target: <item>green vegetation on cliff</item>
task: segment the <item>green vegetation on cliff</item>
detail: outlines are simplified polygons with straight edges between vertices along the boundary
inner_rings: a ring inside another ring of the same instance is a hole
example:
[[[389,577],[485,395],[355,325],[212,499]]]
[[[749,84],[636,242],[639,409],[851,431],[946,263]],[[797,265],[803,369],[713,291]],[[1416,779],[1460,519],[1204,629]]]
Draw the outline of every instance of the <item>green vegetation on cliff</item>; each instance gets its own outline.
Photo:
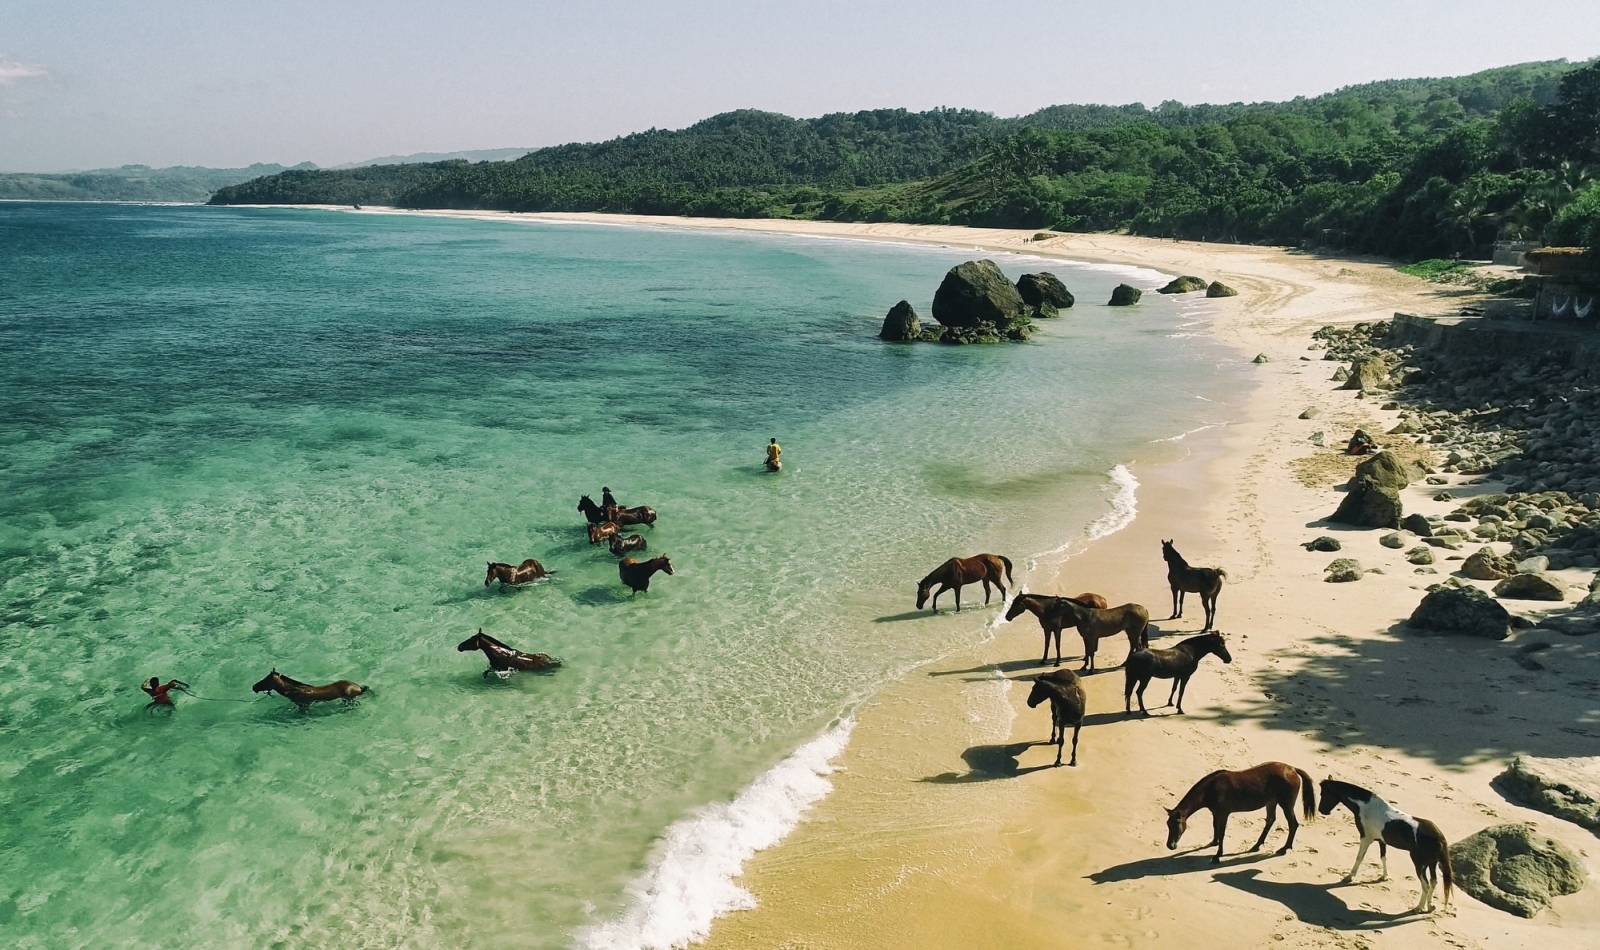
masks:
[[[288,169],[279,164],[257,164],[246,167],[226,169],[182,166],[155,169],[142,164],[72,173],[0,173],[0,200],[18,200],[204,202],[219,189],[268,175],[283,173]]]

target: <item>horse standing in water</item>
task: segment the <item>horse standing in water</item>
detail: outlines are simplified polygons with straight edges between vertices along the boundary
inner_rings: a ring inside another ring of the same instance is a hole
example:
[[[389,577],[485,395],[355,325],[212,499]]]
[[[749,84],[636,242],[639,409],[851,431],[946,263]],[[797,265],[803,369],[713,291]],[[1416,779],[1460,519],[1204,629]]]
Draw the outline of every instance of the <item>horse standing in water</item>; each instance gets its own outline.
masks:
[[[484,633],[480,627],[477,633],[458,645],[458,652],[482,651],[488,659],[489,667],[483,674],[484,679],[495,673],[507,674],[516,671],[542,671],[562,666],[561,660],[548,654],[531,654],[519,651]]]
[[[1040,623],[1048,621],[1064,626],[1068,619],[1075,625],[1084,642],[1085,656],[1084,663],[1080,670],[1093,670],[1099,639],[1121,632],[1126,633],[1130,644],[1130,654],[1148,646],[1149,612],[1141,605],[1129,603],[1110,609],[1095,608],[1072,598],[1059,598],[1056,603],[1048,608]]]
[[[614,522],[607,521],[597,524],[590,524],[587,529],[589,541],[591,545],[599,543],[600,541],[618,537],[620,533],[620,527]]]
[[[1058,744],[1058,752],[1054,765],[1060,767],[1064,743],[1066,725],[1073,725],[1073,750],[1069,766],[1076,767],[1078,741],[1086,706],[1085,693],[1076,674],[1069,670],[1057,670],[1037,676],[1027,701],[1028,708],[1034,708],[1047,699],[1051,704],[1052,730],[1048,743]]]
[[[1006,621],[1014,620],[1025,610],[1033,613],[1039,621],[1044,633],[1044,652],[1039,665],[1044,665],[1048,660],[1051,639],[1054,635],[1057,656],[1055,665],[1059,666],[1061,662],[1061,634],[1063,626],[1058,615],[1051,622],[1045,619],[1050,608],[1061,598],[1052,596],[1023,593],[1014,598],[1005,616]],[[1108,604],[1102,596],[1092,593],[1082,593],[1072,599],[1100,609],[1106,609]]]
[[[1215,621],[1216,601],[1226,575],[1225,570],[1210,568],[1192,568],[1176,550],[1172,540],[1162,540],[1162,554],[1168,565],[1168,580],[1173,599],[1173,614],[1168,619],[1181,619],[1185,592],[1195,592],[1200,595],[1206,616],[1202,632],[1210,631]]]
[[[1168,850],[1176,850],[1192,813],[1207,808],[1213,815],[1214,839],[1204,847],[1217,846],[1217,852],[1212,861],[1213,865],[1221,862],[1228,816],[1232,813],[1267,809],[1266,825],[1250,852],[1259,852],[1275,822],[1278,808],[1283,808],[1289,831],[1286,843],[1275,853],[1282,855],[1292,848],[1299,824],[1294,808],[1297,792],[1303,801],[1303,812],[1306,819],[1311,819],[1314,812],[1314,795],[1310,774],[1281,762],[1268,762],[1243,771],[1218,770],[1209,774],[1194,785],[1175,808],[1167,810]]]
[[[656,511],[648,506],[627,507],[615,506],[603,507],[595,504],[589,495],[582,495],[576,509],[585,515],[587,521],[592,525],[614,522],[623,526],[641,524],[652,527],[657,519]]]
[[[293,702],[304,712],[312,703],[341,700],[347,705],[357,705],[357,697],[369,692],[369,688],[347,680],[341,680],[325,685],[314,685],[306,684],[283,675],[274,668],[269,674],[252,686],[252,692],[276,692]]]
[[[1319,812],[1326,817],[1339,805],[1347,806],[1354,817],[1360,838],[1358,854],[1350,871],[1342,880],[1347,883],[1352,882],[1371,844],[1376,841],[1379,845],[1383,868],[1381,880],[1388,880],[1387,847],[1391,845],[1410,853],[1422,895],[1413,913],[1429,913],[1432,909],[1432,895],[1441,877],[1443,881],[1444,906],[1448,907],[1453,885],[1448,843],[1437,825],[1425,819],[1417,819],[1394,808],[1370,791],[1348,783],[1325,778],[1320,784]]]
[[[619,534],[611,537],[609,541],[609,551],[615,556],[620,557],[629,553],[647,550],[647,540],[642,536],[637,534],[624,536]]]
[[[658,571],[671,575],[675,573],[668,557],[663,555],[642,562],[628,556],[618,562],[619,576],[622,582],[631,588],[635,595],[639,592],[648,590],[651,577]]]
[[[956,612],[961,611],[961,588],[967,584],[982,582],[985,594],[985,606],[990,602],[991,584],[998,588],[1003,602],[1006,596],[1005,583],[1011,580],[1012,563],[1007,557],[991,554],[981,554],[966,558],[952,557],[918,582],[916,609],[924,608],[935,583],[940,584],[939,590],[932,593],[932,608],[937,614],[937,597],[949,590],[955,590]]]
[[[546,570],[537,560],[529,558],[517,566],[501,562],[488,562],[488,570],[484,583],[486,587],[497,579],[503,585],[518,586],[553,575],[555,571]]]
[[[1215,654],[1225,663],[1231,664],[1232,660],[1222,634],[1213,632],[1189,638],[1168,649],[1144,649],[1133,652],[1125,662],[1125,712],[1131,713],[1131,698],[1137,685],[1138,700],[1143,714],[1149,716],[1143,697],[1151,678],[1169,678],[1175,680],[1167,705],[1172,705],[1175,695],[1177,712],[1182,715],[1182,702],[1187,683],[1197,669],[1200,662],[1206,655]]]

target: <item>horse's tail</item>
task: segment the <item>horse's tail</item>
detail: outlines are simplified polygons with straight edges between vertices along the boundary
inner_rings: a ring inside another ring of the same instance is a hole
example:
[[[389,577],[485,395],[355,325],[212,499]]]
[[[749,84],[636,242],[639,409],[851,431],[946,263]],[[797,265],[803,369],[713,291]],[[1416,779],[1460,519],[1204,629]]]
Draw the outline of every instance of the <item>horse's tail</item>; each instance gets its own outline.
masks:
[[[1008,585],[1013,584],[1012,573],[1012,564],[1011,560],[1003,555],[998,555],[999,559],[1004,565],[1006,580]]]
[[[1425,819],[1417,819],[1419,839],[1426,837],[1437,847],[1437,857],[1441,867],[1440,873],[1443,881],[1444,903],[1448,905],[1453,887],[1453,876],[1449,846],[1441,830],[1436,824]]]
[[[1215,573],[1220,580],[1226,580],[1227,576],[1226,571],[1222,569],[1215,569]]]
[[[1315,795],[1312,778],[1306,771],[1294,767],[1294,771],[1300,778],[1300,790],[1303,808],[1304,818],[1308,820],[1312,819],[1315,813]]]

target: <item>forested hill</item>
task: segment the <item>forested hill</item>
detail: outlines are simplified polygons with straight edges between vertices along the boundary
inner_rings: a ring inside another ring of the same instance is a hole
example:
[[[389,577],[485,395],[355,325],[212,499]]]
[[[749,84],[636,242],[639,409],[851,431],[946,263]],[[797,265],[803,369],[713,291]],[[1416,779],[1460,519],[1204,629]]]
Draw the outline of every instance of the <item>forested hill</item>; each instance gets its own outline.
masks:
[[[212,203],[372,203],[411,207],[881,220],[1080,230],[1130,230],[1134,233],[1227,241],[1318,242],[1411,258],[1479,253],[1497,238],[1600,239],[1600,194],[1592,186],[1600,161],[1600,67],[1557,61],[1506,67],[1464,77],[1388,81],[1350,87],[1326,95],[1267,104],[1125,106],[1063,105],[1009,120],[967,110],[883,110],[799,120],[755,110],[723,114],[677,131],[652,130],[604,142],[543,148],[509,162],[458,162],[321,171],[291,171],[220,189]]]
[[[186,166],[152,168],[143,164],[68,173],[0,173],[0,200],[131,201],[204,202],[220,188],[285,171],[285,166],[274,164],[256,164],[242,168],[217,168]]]

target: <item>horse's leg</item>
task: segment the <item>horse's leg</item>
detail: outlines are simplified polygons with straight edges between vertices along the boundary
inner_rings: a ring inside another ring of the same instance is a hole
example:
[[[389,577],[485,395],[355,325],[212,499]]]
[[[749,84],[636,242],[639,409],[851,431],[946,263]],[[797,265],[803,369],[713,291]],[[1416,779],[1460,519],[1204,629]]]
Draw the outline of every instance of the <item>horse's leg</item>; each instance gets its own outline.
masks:
[[[1137,696],[1141,709],[1142,715],[1146,716],[1150,715],[1147,708],[1144,697],[1145,692],[1151,680],[1149,677],[1140,677],[1137,689]]]
[[[1433,883],[1429,878],[1429,873],[1432,869],[1431,863],[1426,863],[1418,852],[1412,852],[1412,858],[1416,875],[1421,889],[1421,893],[1418,903],[1412,911],[1418,913],[1426,913],[1431,910],[1431,899],[1433,888]]]
[[[1268,835],[1275,824],[1278,807],[1276,802],[1270,802],[1267,806],[1267,814],[1266,823],[1260,836],[1255,844],[1250,850],[1252,853],[1257,852],[1261,849]],[[1290,813],[1292,818],[1292,809]]]
[[[1056,726],[1057,732],[1057,742],[1058,750],[1057,757],[1054,763],[1054,767],[1059,767],[1061,763],[1065,739],[1065,734],[1064,723],[1057,722]],[[1052,720],[1056,719],[1053,711]]]
[[[1213,808],[1214,842],[1218,850],[1212,860],[1212,864],[1220,864],[1224,849],[1224,840],[1228,819],[1228,814],[1218,808]]]
[[[954,592],[956,605],[956,612],[961,612],[961,597],[962,585],[958,583],[954,588]]]
[[[1071,758],[1069,762],[1069,767],[1076,767],[1076,762],[1078,745],[1079,733],[1081,729],[1081,722],[1074,724],[1073,747]]]
[[[1384,881],[1388,880],[1387,859],[1387,843],[1381,838],[1378,840],[1382,870],[1382,875],[1379,880]]]
[[[1125,666],[1125,685],[1124,689],[1125,709],[1125,714],[1131,714],[1131,705],[1133,692],[1137,683],[1137,679],[1130,669]]]
[[[934,613],[938,613],[937,602],[940,595],[948,589],[943,583],[934,593],[932,601],[931,608]]]
[[[1187,676],[1181,676],[1175,683],[1175,687],[1177,696],[1176,703],[1176,709],[1179,714],[1183,714],[1182,703],[1189,677]],[[1172,697],[1169,694],[1169,705],[1172,701]]]
[[[1211,630],[1214,625],[1214,621],[1216,605],[1217,592],[1213,591],[1208,599],[1202,594],[1202,601],[1206,616],[1205,624],[1201,632],[1207,632]]]
[[[985,606],[988,606],[990,602],[991,592],[991,587],[989,578],[985,577],[981,580],[985,595]]]
[[[1292,849],[1299,825],[1299,820],[1296,816],[1294,796],[1292,794],[1283,805],[1283,809],[1288,826],[1288,834],[1286,842],[1276,853],[1280,855],[1286,853]]]
[[[1083,634],[1082,629],[1079,630],[1084,642],[1085,652],[1084,664],[1080,667],[1080,671],[1087,671],[1093,668],[1094,657],[1097,647],[1097,638],[1093,638],[1087,634]]]
[[[1168,619],[1178,619],[1181,615],[1181,595],[1179,586],[1173,583],[1171,590],[1173,603],[1172,614]]]
[[[1051,631],[1048,626],[1043,626],[1043,638],[1044,642],[1043,649],[1043,654],[1041,658],[1040,665],[1044,665],[1048,662],[1051,636]],[[1058,648],[1058,656],[1059,654],[1059,646]]]

